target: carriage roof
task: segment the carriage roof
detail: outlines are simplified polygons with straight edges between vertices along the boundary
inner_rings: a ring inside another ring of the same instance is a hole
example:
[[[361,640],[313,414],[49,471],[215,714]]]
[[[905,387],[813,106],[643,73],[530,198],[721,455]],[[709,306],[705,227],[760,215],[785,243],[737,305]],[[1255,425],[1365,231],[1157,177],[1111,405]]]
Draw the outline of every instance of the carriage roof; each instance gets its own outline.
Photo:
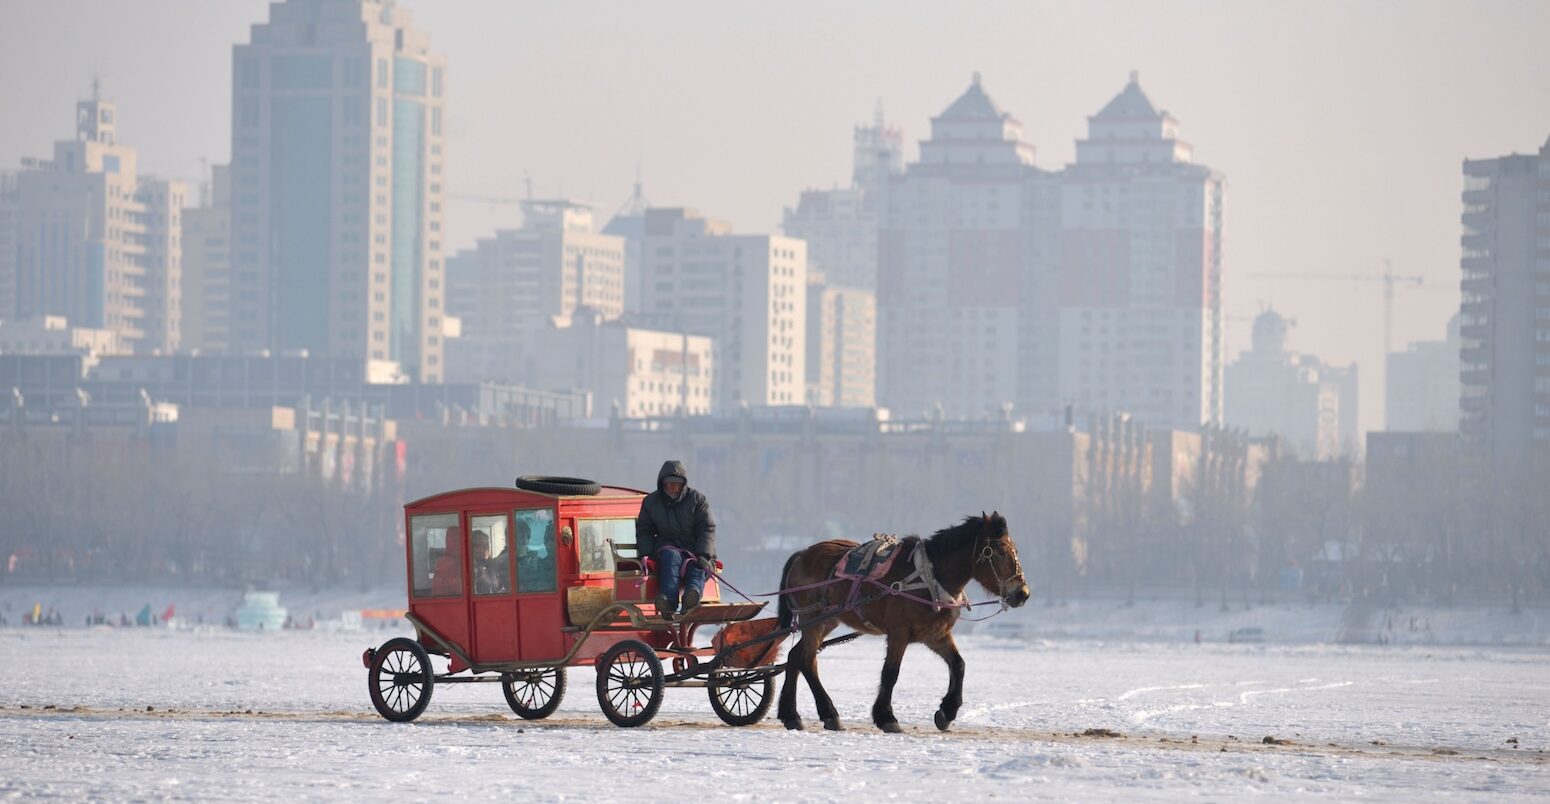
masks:
[[[427,496],[405,504],[405,509],[409,510],[449,505],[484,504],[508,501],[514,504],[531,503],[537,499],[552,501],[574,500],[583,501],[593,501],[643,498],[647,492],[626,487],[605,485],[597,495],[566,495],[508,487],[474,487],[443,492]]]

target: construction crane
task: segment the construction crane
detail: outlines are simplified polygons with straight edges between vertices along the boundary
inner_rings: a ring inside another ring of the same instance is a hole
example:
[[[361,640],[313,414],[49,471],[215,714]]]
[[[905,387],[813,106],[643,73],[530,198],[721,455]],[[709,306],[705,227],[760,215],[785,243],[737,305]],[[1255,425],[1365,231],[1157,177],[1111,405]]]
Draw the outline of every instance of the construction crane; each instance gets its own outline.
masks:
[[[1426,286],[1426,279],[1418,275],[1398,275],[1393,272],[1388,260],[1384,260],[1384,272],[1378,275],[1364,274],[1312,274],[1290,273],[1253,273],[1253,277],[1321,281],[1372,282],[1381,282],[1383,286],[1384,316],[1384,357],[1392,353],[1392,327],[1393,307],[1396,285],[1415,286]]]

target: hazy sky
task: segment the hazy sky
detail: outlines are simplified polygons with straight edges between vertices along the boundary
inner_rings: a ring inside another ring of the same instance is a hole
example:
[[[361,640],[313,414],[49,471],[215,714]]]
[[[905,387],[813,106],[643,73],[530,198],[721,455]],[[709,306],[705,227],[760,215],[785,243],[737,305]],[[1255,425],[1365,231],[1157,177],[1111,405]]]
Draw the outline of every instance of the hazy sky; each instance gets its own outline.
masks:
[[[567,195],[595,202],[605,218],[628,197],[638,163],[649,199],[657,205],[688,205],[746,231],[774,230],[800,190],[848,181],[852,125],[869,120],[877,101],[904,130],[911,161],[930,123],[980,71],[989,94],[1022,122],[1043,168],[1070,162],[1087,118],[1122,88],[1132,68],[1155,103],[1173,113],[1200,161],[1226,174],[1224,283],[1231,359],[1247,345],[1247,321],[1266,301],[1296,319],[1293,347],[1362,367],[1363,428],[1382,422],[1380,285],[1256,279],[1254,272],[1377,274],[1387,258],[1397,272],[1423,275],[1438,289],[1402,292],[1395,309],[1395,342],[1439,338],[1457,303],[1461,160],[1537,150],[1550,134],[1550,2],[1035,2],[521,3],[508,0],[404,0],[448,62],[450,194],[520,197],[525,173],[539,195]],[[143,171],[196,179],[202,158],[219,163],[229,158],[231,46],[268,13],[264,0],[0,0],[0,166],[49,153],[54,140],[71,136],[73,104],[97,74],[120,109],[120,141],[139,147]],[[447,224],[453,247],[517,220],[516,208],[464,201],[451,204]]]

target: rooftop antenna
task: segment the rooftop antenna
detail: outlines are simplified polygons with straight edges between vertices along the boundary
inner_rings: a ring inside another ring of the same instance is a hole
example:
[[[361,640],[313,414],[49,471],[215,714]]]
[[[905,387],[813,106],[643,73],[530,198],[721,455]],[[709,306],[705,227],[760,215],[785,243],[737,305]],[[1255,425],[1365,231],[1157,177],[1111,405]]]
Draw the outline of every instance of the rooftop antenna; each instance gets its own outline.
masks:
[[[636,168],[636,175],[631,195],[615,214],[615,216],[642,216],[650,204],[643,194],[643,183],[640,177],[640,165],[637,161]]]
[[[523,176],[523,180],[525,187],[526,199],[530,201],[533,199],[533,187],[531,178],[528,172],[524,171]]]

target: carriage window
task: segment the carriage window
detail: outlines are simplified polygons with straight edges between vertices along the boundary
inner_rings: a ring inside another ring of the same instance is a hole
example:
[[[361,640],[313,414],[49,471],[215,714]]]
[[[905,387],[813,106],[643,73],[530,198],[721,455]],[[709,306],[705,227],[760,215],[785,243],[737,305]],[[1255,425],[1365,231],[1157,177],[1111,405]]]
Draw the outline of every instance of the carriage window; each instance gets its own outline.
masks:
[[[456,513],[413,516],[411,522],[413,594],[418,597],[460,595],[462,587],[462,540]]]
[[[546,509],[520,510],[515,512],[515,545],[517,564],[517,589],[519,593],[549,592],[557,589],[554,509]]]
[[[580,569],[581,573],[614,571],[613,555],[608,546],[609,539],[627,556],[634,555],[635,539],[635,519],[614,519],[610,520],[584,520],[580,522]]]
[[[510,591],[512,553],[507,531],[508,518],[505,514],[470,516],[470,545],[475,595],[505,594]]]

